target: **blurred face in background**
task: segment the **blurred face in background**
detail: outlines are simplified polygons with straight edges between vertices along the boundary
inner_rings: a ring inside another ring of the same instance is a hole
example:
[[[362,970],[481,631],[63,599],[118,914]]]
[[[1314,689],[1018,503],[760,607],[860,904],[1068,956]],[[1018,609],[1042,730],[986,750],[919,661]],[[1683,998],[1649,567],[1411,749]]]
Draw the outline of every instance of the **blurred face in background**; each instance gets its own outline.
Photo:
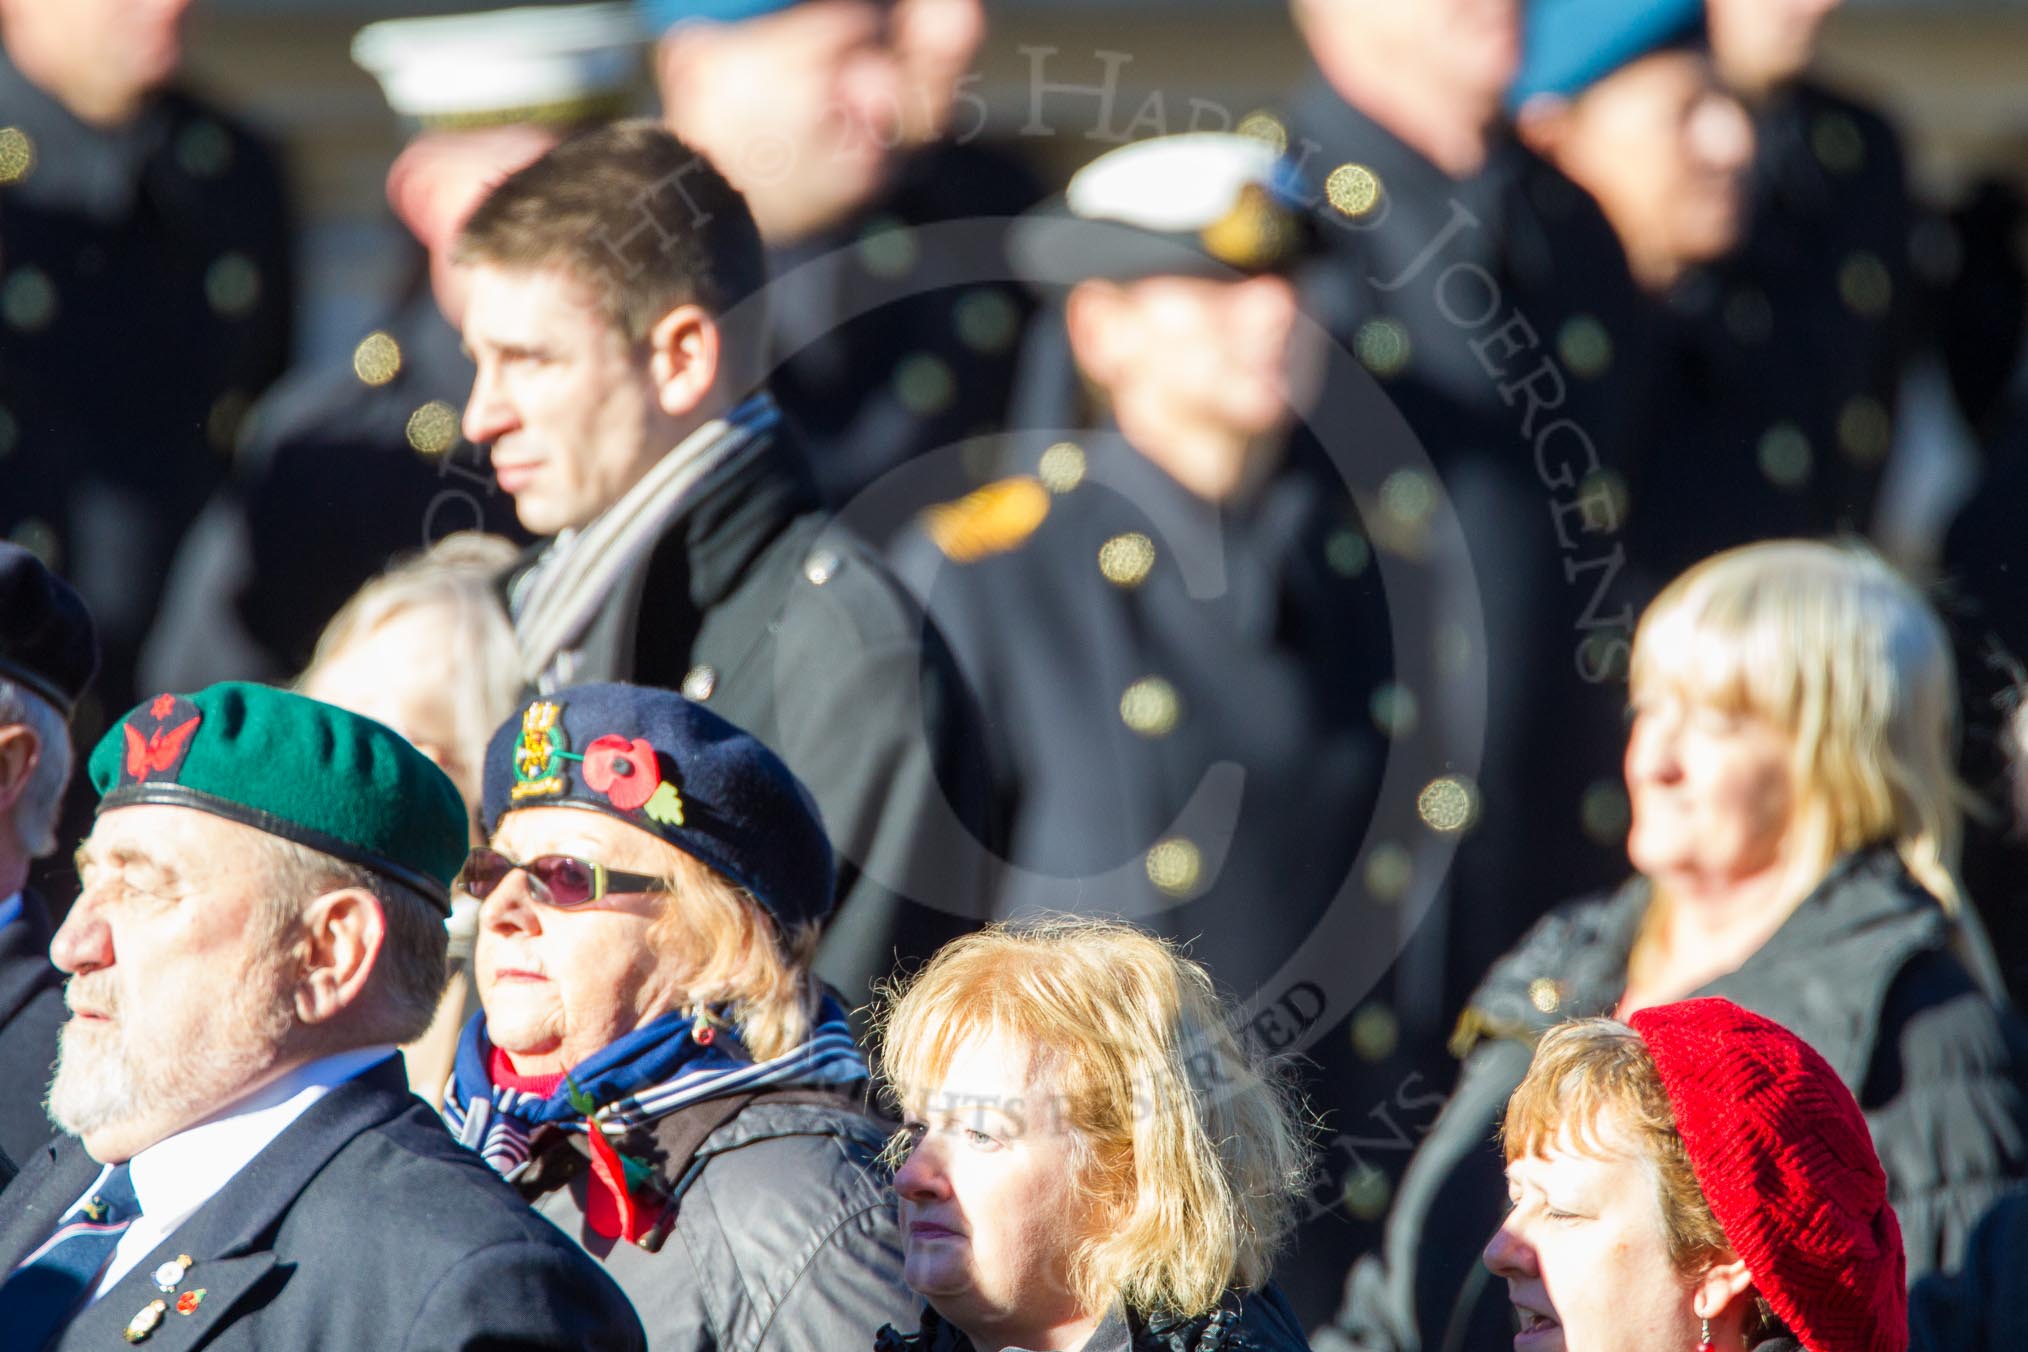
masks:
[[[889,17],[890,46],[898,68],[902,135],[911,146],[933,142],[948,129],[960,80],[968,73],[987,32],[986,16],[982,0],[896,0]]]
[[[1755,148],[1752,126],[1738,101],[1718,87],[1708,58],[1692,50],[1672,48],[1637,59],[1568,101],[1547,97],[1532,100],[1521,112],[1522,136],[1596,199],[1620,238],[1637,281],[1653,292],[1667,289],[1686,267],[1724,255],[1738,242],[1744,226],[1744,186]]]
[[[1814,55],[1823,21],[1841,0],[1707,0],[1707,12],[1712,53],[1721,77],[1730,86],[1751,98],[1800,76]]]
[[[1758,875],[1780,865],[1796,804],[1792,738],[1768,720],[1752,713],[1726,711],[1676,688],[1638,690],[1623,768],[1633,816],[1627,845],[1631,864],[1650,879],[1687,879],[1706,889]]]
[[[884,10],[866,0],[809,0],[772,14],[732,24],[682,23],[661,40],[657,68],[665,122],[680,139],[701,152],[745,196],[764,238],[772,245],[787,244],[834,223],[869,202],[888,180],[901,142],[901,83],[896,56],[888,45]]]
[[[1134,445],[1198,495],[1217,502],[1242,489],[1253,466],[1224,450],[1277,437],[1314,392],[1318,353],[1304,335],[1294,285],[1276,274],[1239,281],[1164,275],[1125,283],[1085,282],[1073,289],[1066,311],[1073,351],[1081,370],[1105,392],[1122,427]]]
[[[1520,5],[1517,0],[1295,0],[1295,15],[1320,65],[1329,74],[1348,65],[1358,71],[1380,71],[1427,89],[1448,91],[1455,98],[1482,110],[1487,123],[1498,115],[1502,97],[1516,75],[1521,55]]]
[[[118,126],[134,117],[147,95],[174,76],[183,59],[183,24],[192,0],[0,0],[0,35],[4,35],[8,55],[31,80],[53,95],[81,120],[104,126]]]
[[[553,147],[560,136],[553,129],[524,124],[456,131],[424,131],[409,142],[389,170],[385,189],[391,208],[429,255],[433,291],[440,308],[454,327],[461,323],[466,292],[463,273],[449,264],[451,246],[471,213],[500,182]]]

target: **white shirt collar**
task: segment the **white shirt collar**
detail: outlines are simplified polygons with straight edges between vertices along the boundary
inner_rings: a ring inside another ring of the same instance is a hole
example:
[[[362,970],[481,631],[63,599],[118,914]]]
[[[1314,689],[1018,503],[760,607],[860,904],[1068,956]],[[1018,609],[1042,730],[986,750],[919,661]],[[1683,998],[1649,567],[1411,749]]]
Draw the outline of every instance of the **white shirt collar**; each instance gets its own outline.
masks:
[[[396,1053],[394,1045],[379,1045],[335,1054],[300,1066],[209,1119],[145,1148],[130,1160],[131,1178],[142,1213],[122,1238],[93,1292],[93,1298],[111,1288],[332,1088],[345,1083]]]

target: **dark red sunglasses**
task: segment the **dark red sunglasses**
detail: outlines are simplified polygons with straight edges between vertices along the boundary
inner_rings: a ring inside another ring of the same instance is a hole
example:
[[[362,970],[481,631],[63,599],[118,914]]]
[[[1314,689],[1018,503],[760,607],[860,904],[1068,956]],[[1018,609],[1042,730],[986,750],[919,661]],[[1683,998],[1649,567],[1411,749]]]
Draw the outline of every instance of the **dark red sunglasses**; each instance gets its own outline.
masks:
[[[602,864],[563,854],[548,854],[523,863],[485,846],[472,849],[453,886],[477,899],[484,899],[515,870],[525,871],[535,888],[538,900],[561,909],[585,905],[610,893],[657,892],[665,890],[665,880],[655,876],[610,870]]]

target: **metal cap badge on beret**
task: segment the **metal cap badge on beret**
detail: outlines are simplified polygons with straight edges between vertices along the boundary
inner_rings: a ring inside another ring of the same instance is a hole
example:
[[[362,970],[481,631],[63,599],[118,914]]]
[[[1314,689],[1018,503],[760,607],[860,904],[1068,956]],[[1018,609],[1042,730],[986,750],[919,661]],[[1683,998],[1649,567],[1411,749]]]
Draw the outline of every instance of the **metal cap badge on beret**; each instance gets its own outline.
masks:
[[[101,797],[98,812],[145,804],[178,806],[211,812],[382,874],[448,906],[449,885],[467,852],[469,831],[463,803],[453,783],[429,758],[390,728],[362,716],[288,691],[249,683],[220,683],[191,695],[161,694],[139,705],[108,730],[90,756],[90,776]]]
[[[393,111],[437,130],[529,123],[564,127],[626,113],[641,68],[641,31],[625,3],[529,6],[477,13],[379,21],[361,29],[352,43],[353,60],[377,78]]]
[[[30,550],[0,542],[0,677],[20,684],[45,699],[68,717],[98,669],[99,651],[94,622],[76,590],[49,570]]]
[[[1506,99],[1510,108],[1517,109],[1538,94],[1572,98],[1613,73],[1651,53],[1680,43],[1703,40],[1705,32],[1705,0],[1531,0],[1524,15],[1522,65]]]
[[[1315,228],[1303,206],[1298,178],[1275,145],[1254,137],[1229,133],[1191,133],[1151,138],[1106,153],[1074,174],[1061,198],[1027,212],[1009,228],[1008,249],[1016,273],[1035,286],[1066,285],[1093,279],[1124,281],[1167,275],[1223,277],[1284,271],[1300,261],[1316,244]]]
[[[564,805],[604,812],[670,843],[745,888],[782,926],[822,920],[832,908],[834,879],[832,851],[816,803],[793,773],[757,738],[671,691],[622,684],[590,684],[564,688],[528,704],[495,732],[488,747],[484,777],[484,818],[490,832],[505,814],[518,809]]]

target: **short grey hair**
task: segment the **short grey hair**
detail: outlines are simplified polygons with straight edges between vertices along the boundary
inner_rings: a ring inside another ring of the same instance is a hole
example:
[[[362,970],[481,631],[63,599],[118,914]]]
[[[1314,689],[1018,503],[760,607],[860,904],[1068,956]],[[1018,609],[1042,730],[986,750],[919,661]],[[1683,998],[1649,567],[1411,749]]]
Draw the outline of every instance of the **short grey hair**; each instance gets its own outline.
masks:
[[[0,677],[0,726],[19,725],[27,727],[38,741],[40,752],[22,795],[13,809],[13,830],[21,848],[35,859],[51,855],[56,849],[56,829],[74,761],[67,718],[44,697],[16,683]]]
[[[264,840],[267,898],[256,921],[268,931],[258,937],[267,951],[277,951],[293,944],[300,936],[305,907],[312,899],[333,891],[355,887],[370,893],[379,901],[387,932],[369,985],[385,994],[385,1026],[371,1030],[371,1040],[404,1043],[418,1039],[432,1023],[448,977],[446,916],[444,908],[417,890],[370,869],[322,853],[277,835]]]

